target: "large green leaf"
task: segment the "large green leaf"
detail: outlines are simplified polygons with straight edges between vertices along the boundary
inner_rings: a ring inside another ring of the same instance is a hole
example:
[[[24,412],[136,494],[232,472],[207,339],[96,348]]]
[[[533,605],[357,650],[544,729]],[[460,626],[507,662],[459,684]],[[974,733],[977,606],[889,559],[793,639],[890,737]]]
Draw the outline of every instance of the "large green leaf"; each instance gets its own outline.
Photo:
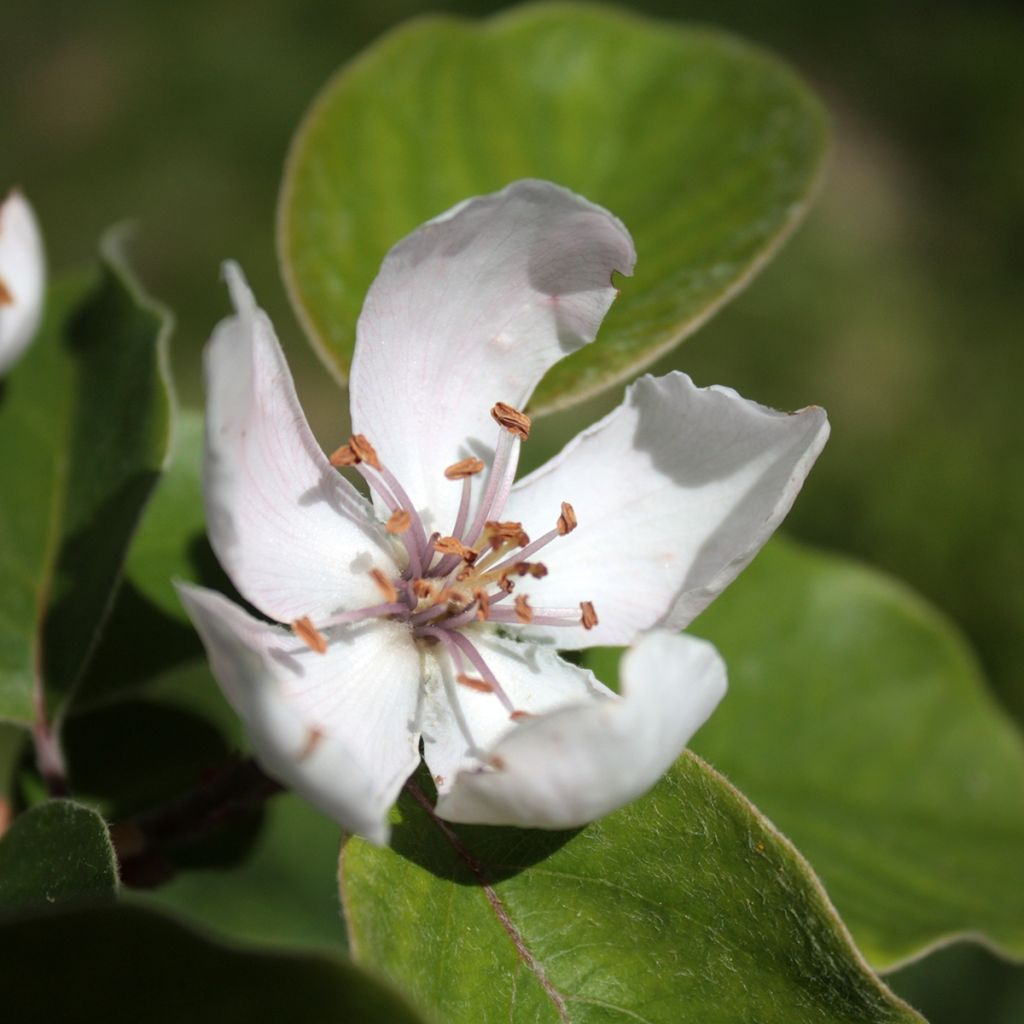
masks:
[[[343,852],[340,882],[356,959],[382,969],[445,1024],[644,1021],[648,1024],[675,1024],[756,1021],[762,1024],[909,1022],[920,1019],[887,991],[859,957],[804,860],[740,794],[692,755],[684,756],[649,796],[582,830],[566,833],[442,826],[418,802],[404,796],[390,851],[351,839]]]
[[[730,669],[730,693],[694,742],[694,748],[729,776],[796,844],[813,865],[862,950],[876,967],[889,967],[957,934],[980,934],[1007,955],[1024,956],[1024,747],[1020,736],[989,695],[975,661],[952,626],[909,591],[881,575],[844,560],[774,540],[735,584],[694,624],[693,631],[717,643]],[[588,662],[603,677],[613,676],[618,655],[601,651]]]
[[[0,912],[24,911],[49,907],[58,903],[77,900],[104,900],[113,898],[118,884],[116,860],[105,823],[96,812],[67,800],[55,800],[38,805],[20,816],[0,840]],[[10,971],[10,965],[5,962],[5,971]]]
[[[110,604],[132,529],[166,458],[172,409],[164,359],[168,318],[140,293],[112,243],[105,246],[100,275],[95,282],[59,283],[51,290],[43,329],[26,357],[0,386],[0,579],[0,717],[27,725],[42,713],[51,718],[65,702],[78,681]]]
[[[541,177],[567,186],[614,211],[633,232],[640,257],[636,277],[625,283],[597,342],[551,370],[534,397],[533,411],[565,405],[634,373],[685,336],[741,287],[799,220],[817,178],[827,135],[822,110],[805,86],[772,56],[722,33],[650,21],[605,7],[538,3],[477,24],[443,17],[418,20],[391,33],[342,70],[313,105],[294,142],[280,201],[279,250],[294,304],[324,362],[343,380],[353,351],[355,322],[365,293],[387,249],[416,226],[468,196],[495,191],[516,178]]]
[[[422,1019],[384,985],[338,957],[265,954],[217,945],[169,920],[137,908],[113,907],[49,915],[0,927],[0,960],[4,972],[3,1015],[8,1021],[103,1022],[107,1024],[226,1024],[237,1021],[258,1024],[416,1024]]]

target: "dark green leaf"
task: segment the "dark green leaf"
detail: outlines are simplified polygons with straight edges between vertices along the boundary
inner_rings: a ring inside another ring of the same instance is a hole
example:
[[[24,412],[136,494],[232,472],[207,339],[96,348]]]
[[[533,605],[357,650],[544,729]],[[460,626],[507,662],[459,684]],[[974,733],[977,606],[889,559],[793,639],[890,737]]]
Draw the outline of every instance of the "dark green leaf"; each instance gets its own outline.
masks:
[[[773,57],[723,33],[654,22],[612,9],[585,5],[535,4],[478,24],[447,18],[424,18],[397,29],[342,70],[315,102],[293,145],[280,203],[280,255],[294,304],[323,360],[343,380],[353,352],[355,322],[365,293],[386,251],[410,230],[468,196],[495,191],[518,177],[541,177],[569,187],[618,214],[635,236],[639,257],[636,277],[626,282],[597,342],[560,363],[544,379],[534,399],[533,411],[561,407],[634,374],[685,336],[741,287],[799,220],[817,178],[826,139],[823,111],[805,86]]]
[[[167,456],[171,403],[164,353],[168,319],[140,293],[112,243],[105,246],[101,271],[95,283],[60,283],[51,290],[45,323],[29,354],[0,385],[0,579],[0,717],[28,725],[37,716],[36,699],[42,695],[49,719],[67,702],[80,676],[109,607],[131,533]]]
[[[20,921],[0,928],[0,961],[4,966],[4,1016],[9,1021],[102,1022],[106,1024],[226,1024],[237,1021],[260,1024],[416,1024],[422,1020],[381,983],[338,957],[264,954],[217,945],[171,921],[138,908],[116,907],[79,911]]]
[[[695,624],[692,631],[715,642],[728,662],[731,692],[692,744],[758,804],[811,861],[862,950],[877,967],[889,967],[959,933],[979,933],[1009,955],[1024,956],[1024,747],[1020,736],[989,695],[976,663],[952,625],[902,586],[856,564],[776,540]],[[611,677],[619,656],[604,652],[588,659],[599,676]]]
[[[0,912],[24,911],[76,900],[104,900],[113,898],[118,884],[116,861],[105,823],[96,812],[67,800],[54,800],[37,806],[21,815],[0,840]],[[5,988],[12,977],[10,964],[5,962]]]
[[[804,860],[743,797],[692,755],[686,755],[647,797],[580,831],[568,834],[459,826],[448,833],[417,803],[405,797],[390,851],[353,839],[343,851],[341,880],[353,951],[361,961],[383,970],[445,1024],[504,1022],[607,1022],[633,1020],[662,1024],[756,1021],[762,1024],[909,1022],[920,1019],[895,999],[862,962]]]

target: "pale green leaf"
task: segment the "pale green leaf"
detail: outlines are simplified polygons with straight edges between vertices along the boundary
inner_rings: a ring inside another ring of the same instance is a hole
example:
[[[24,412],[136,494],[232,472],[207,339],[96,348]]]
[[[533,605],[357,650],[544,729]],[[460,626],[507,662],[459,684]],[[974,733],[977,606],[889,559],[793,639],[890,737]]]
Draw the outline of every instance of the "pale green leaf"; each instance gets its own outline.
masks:
[[[495,191],[517,178],[540,177],[567,186],[619,215],[635,237],[639,259],[635,278],[626,281],[597,341],[562,362],[543,381],[531,406],[534,412],[566,405],[634,374],[689,333],[743,285],[800,219],[819,172],[827,135],[822,110],[810,91],[773,56],[720,32],[652,21],[610,8],[576,4],[535,4],[477,23],[434,16],[397,28],[341,70],[315,102],[293,144],[280,202],[279,253],[294,304],[324,362],[343,380],[351,360],[357,314],[385,251],[419,224],[469,196]]]

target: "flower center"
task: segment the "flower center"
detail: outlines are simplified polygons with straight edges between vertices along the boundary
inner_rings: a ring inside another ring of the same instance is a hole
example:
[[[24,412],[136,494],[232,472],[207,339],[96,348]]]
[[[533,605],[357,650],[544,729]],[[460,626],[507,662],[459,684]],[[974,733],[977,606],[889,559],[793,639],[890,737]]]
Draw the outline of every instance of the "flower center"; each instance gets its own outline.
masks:
[[[339,613],[316,625],[306,616],[291,624],[296,636],[318,653],[325,653],[328,643],[321,631],[340,624],[382,617],[408,622],[416,640],[443,646],[451,661],[456,682],[470,689],[495,694],[514,720],[527,714],[516,709],[463,627],[477,621],[503,625],[582,626],[589,630],[599,622],[592,603],[583,600],[577,608],[533,608],[525,594],[515,594],[517,580],[547,576],[547,567],[532,558],[547,545],[576,529],[577,521],[572,505],[564,501],[552,529],[531,542],[520,523],[500,519],[515,478],[521,444],[528,439],[531,423],[525,414],[500,401],[490,411],[500,430],[494,458],[475,512],[472,507],[472,479],[486,469],[483,460],[468,457],[446,468],[443,475],[450,481],[461,482],[462,494],[451,534],[427,533],[421,517],[401,484],[383,463],[367,437],[357,434],[330,456],[331,465],[356,469],[390,512],[384,528],[401,540],[407,554],[407,565],[399,577],[390,580],[379,568],[370,572],[384,599],[379,604]]]

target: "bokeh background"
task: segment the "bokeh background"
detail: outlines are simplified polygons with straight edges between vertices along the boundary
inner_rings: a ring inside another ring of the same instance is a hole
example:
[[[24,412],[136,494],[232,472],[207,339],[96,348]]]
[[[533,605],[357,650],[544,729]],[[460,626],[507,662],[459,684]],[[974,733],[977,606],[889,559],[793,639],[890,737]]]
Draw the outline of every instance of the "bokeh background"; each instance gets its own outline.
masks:
[[[834,117],[835,141],[828,178],[809,221],[749,289],[658,367],[682,367],[701,384],[724,383],[777,408],[826,405],[833,423],[833,437],[786,526],[791,535],[861,558],[907,581],[957,621],[974,645],[999,701],[1024,725],[1024,423],[1019,396],[1024,377],[1024,73],[1024,14],[1011,2],[828,5],[803,0],[629,4],[666,18],[713,23],[771,47],[797,67],[824,98]],[[36,203],[55,270],[89,262],[103,228],[126,219],[137,222],[135,251],[142,278],[178,317],[172,355],[179,393],[188,405],[200,403],[199,353],[212,326],[227,308],[217,266],[227,256],[239,258],[279,328],[316,430],[327,446],[342,437],[346,402],[303,341],[277,273],[274,232],[276,194],[289,137],[316,92],[337,66],[395,23],[430,10],[483,15],[505,6],[489,2],[420,4],[414,0],[207,0],[86,2],[3,0],[0,19],[0,188],[19,183]],[[896,982],[934,1021],[1024,1020],[1022,977],[977,949],[953,949],[902,973]],[[550,421],[546,436],[561,439],[618,399],[617,392]]]

